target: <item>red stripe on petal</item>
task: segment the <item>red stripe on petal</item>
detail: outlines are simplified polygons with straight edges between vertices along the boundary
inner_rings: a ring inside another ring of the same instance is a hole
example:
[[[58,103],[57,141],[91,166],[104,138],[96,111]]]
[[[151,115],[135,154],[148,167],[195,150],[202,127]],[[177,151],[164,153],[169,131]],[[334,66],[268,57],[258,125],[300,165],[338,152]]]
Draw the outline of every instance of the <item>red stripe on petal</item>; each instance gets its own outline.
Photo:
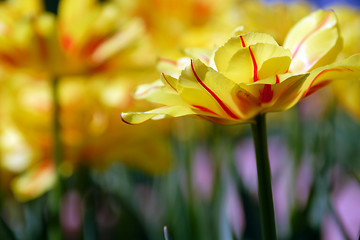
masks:
[[[325,87],[327,85],[332,81],[328,80],[327,81],[321,82],[321,83],[314,86],[310,88],[310,90],[306,93],[305,97],[309,96],[310,95],[315,92],[321,88]]]
[[[170,87],[176,92],[177,92],[177,89],[173,86],[172,86],[165,76],[165,75],[163,72],[162,75],[165,80]]]
[[[253,74],[253,78],[254,82],[258,81],[259,80],[257,74],[257,63],[254,55],[249,45],[249,51],[252,59],[254,72]]]
[[[331,13],[329,13],[323,22],[314,29],[303,38],[298,45],[295,50],[292,56],[293,60],[295,58],[298,52],[303,45],[306,40],[317,31],[321,29],[329,20],[331,16]]]
[[[197,109],[202,111],[208,113],[215,115],[219,116],[218,115],[218,114],[209,109],[202,106],[196,105],[191,105]]]
[[[348,68],[344,69],[335,68],[331,69],[326,69],[322,71],[318,74],[316,76],[312,81],[310,85],[306,91],[305,92],[303,96],[304,97],[309,95],[309,90],[312,94],[315,90],[311,90],[313,84],[319,76],[320,76],[325,73],[333,71],[340,72],[347,70],[348,71],[354,71],[351,69],[346,69]],[[317,90],[320,88],[315,89]],[[319,83],[318,85],[320,85]]]
[[[191,67],[194,75],[200,85],[214,98],[225,112],[231,117],[235,119],[239,119],[239,117],[234,114],[214,92],[203,83],[196,73],[194,68],[192,58],[191,60]]]
[[[271,84],[265,84],[263,90],[261,94],[260,92],[260,100],[262,103],[266,103],[271,101],[273,97],[273,92],[271,86]]]
[[[257,74],[257,63],[254,55],[252,51],[250,46],[249,45],[249,50],[251,58],[253,63],[254,71],[253,76],[254,82],[258,81],[259,80]],[[246,47],[245,40],[244,42],[243,36],[240,36],[241,41],[242,45],[242,47]]]
[[[242,47],[246,47],[246,45],[244,41],[243,36],[240,36],[241,41],[242,45]]]
[[[280,79],[279,79],[278,75],[274,75],[276,76],[276,82],[277,84],[280,83]]]

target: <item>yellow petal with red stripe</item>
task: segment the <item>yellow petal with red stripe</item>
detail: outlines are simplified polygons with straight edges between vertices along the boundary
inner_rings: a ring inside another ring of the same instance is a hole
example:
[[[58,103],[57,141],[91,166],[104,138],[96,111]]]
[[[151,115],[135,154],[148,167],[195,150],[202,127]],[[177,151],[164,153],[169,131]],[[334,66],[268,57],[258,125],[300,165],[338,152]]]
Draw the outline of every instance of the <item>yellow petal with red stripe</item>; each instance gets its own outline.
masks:
[[[292,53],[292,62],[290,68],[290,72],[297,73],[306,72],[316,68],[333,62],[342,48],[342,41],[339,32],[338,22],[334,12],[332,11],[328,11],[318,10],[299,21],[290,31],[287,36],[284,43],[284,47],[290,49]]]
[[[291,61],[291,52],[288,50],[274,44],[258,43],[247,48],[243,48],[238,51],[233,55],[229,61],[227,69],[225,72],[222,72],[225,76],[237,83],[250,83],[258,81],[259,79],[263,79],[267,78],[276,74],[281,74],[285,73],[288,69],[290,65]]]
[[[214,56],[214,62],[216,67],[219,72],[227,71],[228,65],[230,60],[233,56],[235,54],[241,49],[258,43],[265,43],[269,44],[278,45],[276,41],[269,35],[264,33],[250,33],[241,35],[230,38],[225,44],[217,49]]]
[[[193,60],[190,65],[183,70],[179,78],[178,91],[180,95],[189,105],[202,107],[211,111],[224,118],[235,120],[242,118],[243,113],[240,111],[238,106],[239,102],[236,96],[238,91],[240,90],[238,85],[213,69],[207,66],[199,60]]]
[[[299,90],[304,82],[306,78],[309,74],[298,74],[296,75],[289,73],[285,74],[275,75],[274,76],[249,84],[241,84],[241,87],[246,90],[254,96],[257,100],[261,106],[261,112],[278,111],[284,110],[294,105],[293,101],[296,97]],[[283,101],[286,96],[287,101]],[[284,102],[284,104],[281,103]]]
[[[337,62],[323,67],[318,68],[311,72],[304,85],[301,90],[302,92],[302,97],[308,96],[322,87],[335,80],[343,81],[352,80],[360,80],[360,54],[356,54],[342,61]]]

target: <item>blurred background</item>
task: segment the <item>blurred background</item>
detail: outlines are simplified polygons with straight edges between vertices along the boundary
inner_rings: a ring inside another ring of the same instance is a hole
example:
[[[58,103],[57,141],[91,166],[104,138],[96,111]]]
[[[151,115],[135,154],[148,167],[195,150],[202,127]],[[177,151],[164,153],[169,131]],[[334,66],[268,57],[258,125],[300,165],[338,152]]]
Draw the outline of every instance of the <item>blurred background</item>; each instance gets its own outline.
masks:
[[[236,27],[243,26],[244,30],[269,33],[281,44],[290,28],[299,20],[317,8],[331,8],[337,13],[344,44],[339,60],[360,51],[360,1],[293,1],[219,0],[45,0],[7,0],[0,3],[0,240],[62,239],[201,240],[261,239],[255,157],[249,125],[223,126],[213,124],[198,118],[185,118],[147,122],[136,126],[127,125],[120,120],[120,112],[148,110],[153,107],[150,103],[133,99],[132,95],[137,85],[152,82],[160,77],[155,65],[160,58],[174,60],[185,55],[185,48],[212,48],[222,44]],[[360,82],[336,82],[305,100],[286,112],[268,114],[268,138],[278,239],[322,239],[327,240],[358,239],[360,230]]]

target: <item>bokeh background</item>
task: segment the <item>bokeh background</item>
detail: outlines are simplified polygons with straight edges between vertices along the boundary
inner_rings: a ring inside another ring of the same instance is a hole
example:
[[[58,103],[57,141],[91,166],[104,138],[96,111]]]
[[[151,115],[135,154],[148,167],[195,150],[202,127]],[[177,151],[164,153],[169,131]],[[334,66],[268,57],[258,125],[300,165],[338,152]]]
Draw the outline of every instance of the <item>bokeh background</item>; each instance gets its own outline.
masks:
[[[244,30],[269,33],[281,44],[290,28],[299,20],[317,8],[332,8],[339,20],[344,47],[338,58],[342,59],[360,51],[360,1],[286,1],[228,0],[60,0],[7,0],[0,3],[0,239],[109,239],[156,240],[261,239],[255,158],[250,125],[217,126],[198,118],[185,118],[147,122],[141,125],[133,126],[122,123],[120,112],[146,110],[154,106],[147,102],[133,99],[132,95],[137,85],[158,80],[157,62],[164,59],[175,60],[186,55],[186,48],[211,48],[221,45],[236,27],[243,26]],[[268,138],[278,239],[322,239],[327,240],[358,239],[360,230],[360,82],[337,82],[313,95],[286,112],[268,114]]]

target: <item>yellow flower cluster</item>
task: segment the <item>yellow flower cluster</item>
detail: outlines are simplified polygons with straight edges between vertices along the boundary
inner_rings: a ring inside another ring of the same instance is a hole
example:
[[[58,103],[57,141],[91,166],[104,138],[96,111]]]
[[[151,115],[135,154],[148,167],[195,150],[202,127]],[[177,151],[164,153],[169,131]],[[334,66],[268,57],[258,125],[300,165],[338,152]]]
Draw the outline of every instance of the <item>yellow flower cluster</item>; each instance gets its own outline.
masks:
[[[102,2],[95,0],[60,0],[57,16],[45,11],[41,0],[9,0],[0,2],[0,159],[2,187],[12,191],[19,200],[27,200],[38,196],[52,187],[55,181],[55,169],[53,157],[52,122],[53,106],[52,102],[51,81],[59,78],[60,118],[63,158],[60,165],[62,174],[69,175],[77,166],[86,165],[104,167],[113,161],[119,161],[150,173],[166,172],[172,164],[167,137],[170,127],[166,124],[153,122],[134,128],[120,122],[119,112],[138,111],[121,115],[125,122],[134,123],[171,116],[196,115],[218,123],[231,124],[251,121],[254,116],[260,113],[287,109],[333,79],[359,77],[359,54],[346,59],[359,49],[350,50],[356,43],[357,39],[346,21],[354,21],[341,17],[346,15],[339,11],[340,25],[344,41],[344,49],[339,62],[332,63],[340,52],[342,43],[339,33],[339,27],[334,12],[318,11],[306,17],[293,27],[298,20],[310,13],[311,7],[303,3],[265,5],[261,1],[209,0],[139,0],[129,1],[113,0]],[[145,113],[152,106],[146,101],[135,101],[130,97],[138,84],[143,84],[136,89],[135,97],[166,106]],[[160,79],[152,84],[145,84],[158,78],[156,64],[161,73]],[[244,27],[237,29],[229,39],[228,34],[239,25]]]

